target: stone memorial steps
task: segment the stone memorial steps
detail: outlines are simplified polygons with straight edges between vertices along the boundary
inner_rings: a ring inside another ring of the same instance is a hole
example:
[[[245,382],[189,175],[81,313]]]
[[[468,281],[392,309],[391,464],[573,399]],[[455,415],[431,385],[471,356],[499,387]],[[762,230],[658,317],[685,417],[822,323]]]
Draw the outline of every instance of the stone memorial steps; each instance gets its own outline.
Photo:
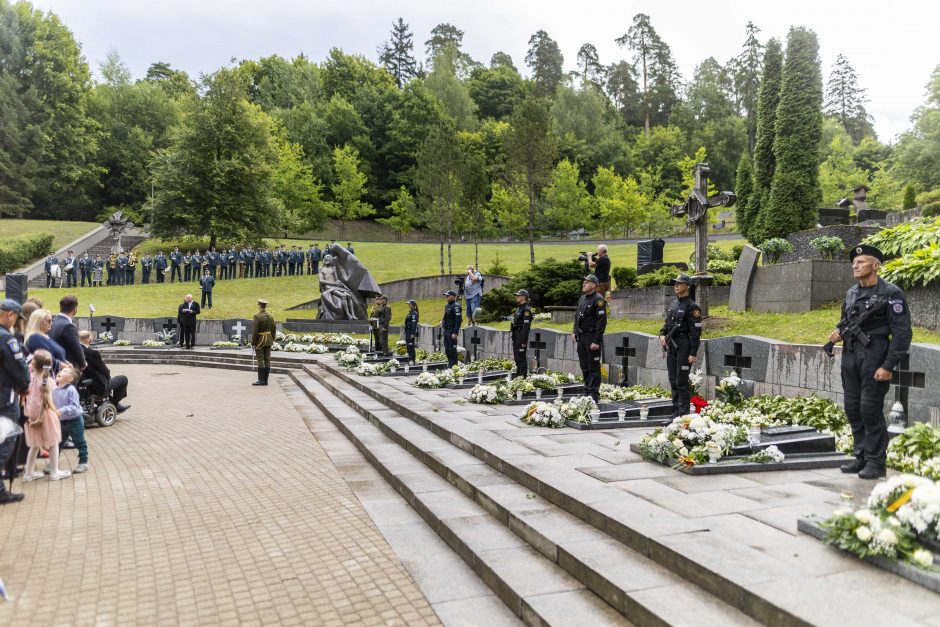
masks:
[[[195,351],[176,349],[137,349],[133,350],[107,350],[103,356],[107,364],[165,364],[250,371],[254,370],[255,366],[249,353],[239,354],[226,354],[221,351],[211,351],[207,350]],[[290,369],[297,369],[303,366],[303,362],[293,360],[272,358],[272,373],[285,373]]]
[[[753,623],[748,617],[649,559],[528,491],[504,475],[450,443],[319,368],[306,368],[304,374],[293,370],[290,375],[313,401],[460,557],[464,559],[513,611],[530,624],[628,624],[615,610],[634,623],[646,625],[737,625]],[[696,607],[694,616],[683,614],[687,607]]]
[[[793,531],[764,527],[745,513],[727,516],[680,515],[667,499],[680,500],[688,508],[696,495],[668,489],[644,497],[641,489],[631,492],[592,478],[557,458],[544,457],[489,430],[500,428],[500,406],[455,406],[456,394],[443,390],[416,390],[405,381],[357,377],[346,373],[326,361],[317,364],[331,374],[322,383],[335,385],[350,394],[350,387],[379,402],[390,417],[405,417],[489,466],[552,505],[589,525],[761,623],[777,625],[843,625],[847,614],[866,616],[871,624],[904,622],[927,624],[937,603],[934,595],[904,581],[905,605],[892,604],[893,595],[871,594],[870,589],[886,590],[901,585],[889,574],[879,572]],[[769,534],[767,543],[747,539],[752,525]],[[307,366],[303,369],[319,376],[318,369]],[[696,617],[688,615],[678,622],[688,622]],[[430,449],[425,457],[435,459]]]

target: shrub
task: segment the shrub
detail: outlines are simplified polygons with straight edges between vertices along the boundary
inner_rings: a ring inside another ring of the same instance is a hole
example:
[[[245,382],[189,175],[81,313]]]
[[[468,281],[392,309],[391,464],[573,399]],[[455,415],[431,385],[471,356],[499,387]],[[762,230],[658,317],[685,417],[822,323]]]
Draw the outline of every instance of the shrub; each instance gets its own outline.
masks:
[[[810,245],[824,258],[830,260],[834,259],[839,254],[844,252],[846,246],[841,238],[833,236],[821,236],[810,241]]]
[[[484,313],[483,321],[490,321],[510,313],[515,306],[514,292],[520,289],[526,289],[529,293],[532,306],[540,309],[546,306],[561,306],[577,304],[580,292],[580,280],[583,274],[583,265],[575,260],[561,262],[553,258],[549,258],[536,264],[514,276],[504,287],[490,290],[484,293],[481,303]]]
[[[930,244],[929,246],[886,263],[881,274],[884,279],[903,288],[907,288],[915,286],[925,286],[940,278],[940,247],[936,244]]]
[[[778,261],[780,254],[790,253],[794,250],[793,245],[788,241],[782,238],[771,238],[765,241],[758,246],[767,260],[769,264],[774,264]]]
[[[635,268],[629,267],[616,267],[611,272],[612,277],[614,278],[617,289],[628,289],[636,286],[637,276],[637,272]]]
[[[43,257],[53,250],[52,245],[55,237],[51,234],[43,232],[36,234],[0,240],[0,274],[11,272],[39,258]]]
[[[900,257],[924,248],[940,239],[940,219],[927,220],[921,219],[885,229],[865,239],[863,243],[879,248],[888,259]]]
[[[715,260],[709,260],[707,271],[708,275],[713,275],[717,273],[726,273],[731,274],[737,265],[736,261],[721,259],[717,259]]]
[[[736,262],[739,260],[741,255],[743,252],[744,244],[736,244],[732,247],[731,254]]]
[[[902,204],[902,210],[908,210],[917,207],[915,189],[913,184],[910,183],[905,186]]]
[[[637,276],[637,287],[643,288],[661,286],[666,285],[679,274],[680,270],[672,266],[663,266],[651,272]]]
[[[509,272],[509,269],[500,257],[498,250],[493,259],[489,268],[484,271],[485,274],[503,276],[507,276]]]

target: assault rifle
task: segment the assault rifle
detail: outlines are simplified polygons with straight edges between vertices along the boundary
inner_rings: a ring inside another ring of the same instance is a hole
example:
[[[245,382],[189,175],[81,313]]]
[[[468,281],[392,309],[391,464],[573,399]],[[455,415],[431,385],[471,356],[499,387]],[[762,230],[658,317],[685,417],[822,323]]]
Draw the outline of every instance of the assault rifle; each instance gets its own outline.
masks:
[[[859,326],[877,312],[888,302],[881,298],[875,298],[874,302],[870,302],[868,307],[857,316],[853,318],[849,316],[840,320],[836,328],[843,340],[851,339],[866,347],[870,344],[871,340]],[[830,358],[834,357],[833,351],[834,343],[830,341],[823,345],[823,350]]]
[[[673,348],[678,349],[678,345],[673,338],[673,336],[679,328],[679,325],[675,325],[672,329],[665,337],[665,344],[663,347],[663,358],[665,359],[667,355],[668,347],[671,345]]]

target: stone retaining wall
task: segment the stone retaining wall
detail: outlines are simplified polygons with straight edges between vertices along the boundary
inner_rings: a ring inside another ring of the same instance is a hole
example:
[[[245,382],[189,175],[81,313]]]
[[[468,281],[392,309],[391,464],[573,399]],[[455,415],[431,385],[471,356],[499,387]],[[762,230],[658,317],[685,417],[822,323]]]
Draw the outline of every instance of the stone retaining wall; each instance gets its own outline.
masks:
[[[634,288],[623,290],[618,290],[611,293],[610,304],[611,317],[616,318],[645,319],[663,320],[671,305],[675,300],[674,288],[670,286],[659,286],[646,288]],[[722,305],[728,303],[730,292],[730,286],[708,287],[708,301],[710,305]]]
[[[845,243],[846,249],[860,242],[868,236],[880,231],[881,227],[851,225],[833,225],[824,227],[795,232],[786,238],[794,247],[794,252],[781,255],[779,262],[791,262],[801,260],[820,259],[819,255],[809,243],[815,238],[825,236],[831,236],[838,237]],[[835,258],[848,261],[848,254],[844,252]]]
[[[911,312],[914,325],[940,332],[940,280],[926,287],[917,287],[905,290]]]
[[[747,296],[747,307],[758,312],[803,312],[818,308],[827,303],[841,301],[854,282],[850,265],[844,261],[831,261],[815,259],[757,267],[751,277],[751,284]]]

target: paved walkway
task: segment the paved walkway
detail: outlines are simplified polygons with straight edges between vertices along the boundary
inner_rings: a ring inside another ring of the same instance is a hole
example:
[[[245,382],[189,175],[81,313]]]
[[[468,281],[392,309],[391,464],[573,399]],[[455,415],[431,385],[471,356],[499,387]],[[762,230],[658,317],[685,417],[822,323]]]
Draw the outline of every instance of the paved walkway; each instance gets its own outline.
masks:
[[[131,381],[130,398],[133,408],[108,429],[88,429],[92,470],[55,484],[45,481],[17,486],[27,494],[24,503],[0,508],[0,573],[12,600],[0,604],[0,625],[135,624],[196,624],[413,625],[438,624],[438,618],[278,384],[264,389],[246,387],[250,374],[172,366],[121,366]],[[74,451],[67,451],[66,468],[77,463]]]

